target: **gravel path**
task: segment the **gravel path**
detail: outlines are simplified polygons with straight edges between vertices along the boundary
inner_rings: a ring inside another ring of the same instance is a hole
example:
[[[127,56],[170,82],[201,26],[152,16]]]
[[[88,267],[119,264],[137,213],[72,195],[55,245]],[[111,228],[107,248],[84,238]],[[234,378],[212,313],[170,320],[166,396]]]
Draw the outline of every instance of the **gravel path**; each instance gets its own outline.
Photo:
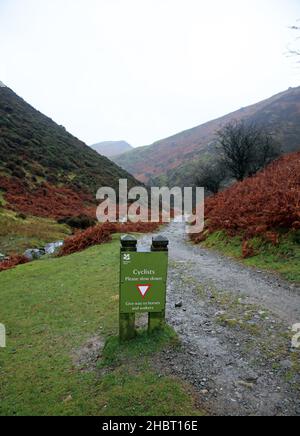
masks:
[[[162,233],[170,239],[170,261],[167,312],[167,320],[177,331],[181,339],[182,347],[175,351],[171,349],[155,358],[154,364],[161,372],[179,376],[194,385],[202,407],[212,414],[221,415],[300,415],[300,350],[291,349],[292,326],[296,323],[300,323],[300,289],[271,274],[248,268],[236,261],[224,257],[212,251],[188,243],[182,224],[171,223]],[[140,247],[149,248],[151,237],[147,235],[140,240]]]

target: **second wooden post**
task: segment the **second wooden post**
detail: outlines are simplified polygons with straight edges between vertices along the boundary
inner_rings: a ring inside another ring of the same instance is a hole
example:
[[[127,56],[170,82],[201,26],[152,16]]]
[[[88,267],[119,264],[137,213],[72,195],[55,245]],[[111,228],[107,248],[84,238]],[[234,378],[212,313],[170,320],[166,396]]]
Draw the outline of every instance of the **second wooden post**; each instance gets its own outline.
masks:
[[[150,333],[156,330],[161,329],[164,327],[165,323],[165,318],[166,314],[165,309],[161,312],[159,312],[149,313],[148,324],[148,330]],[[151,250],[153,252],[168,252],[168,246],[169,242],[167,238],[163,236],[157,236],[152,239],[152,243]]]

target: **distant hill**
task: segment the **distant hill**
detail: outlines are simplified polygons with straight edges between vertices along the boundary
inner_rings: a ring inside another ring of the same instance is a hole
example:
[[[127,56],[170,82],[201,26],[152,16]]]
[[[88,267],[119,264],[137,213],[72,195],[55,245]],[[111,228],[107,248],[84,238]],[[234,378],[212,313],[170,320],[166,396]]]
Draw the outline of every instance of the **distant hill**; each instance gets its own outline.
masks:
[[[300,87],[290,89],[261,102],[234,112],[223,117],[157,142],[152,145],[135,149],[115,158],[115,162],[134,175],[138,179],[149,184],[166,184],[172,186],[188,186],[192,184],[200,161],[209,159],[216,153],[215,140],[215,135],[218,130],[227,123],[234,120],[249,120],[267,126],[271,132],[275,134],[281,145],[283,152],[291,152],[299,150],[300,140]]]
[[[95,215],[95,197],[97,189],[104,186],[117,188],[119,178],[127,178],[130,186],[135,186],[139,183],[130,175],[108,159],[100,155],[85,144],[67,132],[64,127],[58,125],[50,119],[32,107],[10,89],[2,84],[0,88],[0,201],[2,195],[10,208],[35,215],[57,217],[78,214],[90,209],[90,214]]]
[[[92,148],[100,154],[109,158],[117,156],[134,149],[131,145],[124,141],[108,141],[99,143],[90,146]]]

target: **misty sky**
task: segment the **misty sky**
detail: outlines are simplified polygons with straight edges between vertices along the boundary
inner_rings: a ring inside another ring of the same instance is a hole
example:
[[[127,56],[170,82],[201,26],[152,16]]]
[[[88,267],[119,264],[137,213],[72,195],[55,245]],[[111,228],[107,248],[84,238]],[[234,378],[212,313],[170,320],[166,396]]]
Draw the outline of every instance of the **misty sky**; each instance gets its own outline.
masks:
[[[285,56],[288,44],[293,42],[295,34],[287,28],[300,19],[300,0],[48,0],[0,0],[0,79],[31,104],[89,144],[106,140],[126,140],[135,146],[145,145],[263,99],[292,86],[300,85],[300,69],[296,67],[296,61]]]

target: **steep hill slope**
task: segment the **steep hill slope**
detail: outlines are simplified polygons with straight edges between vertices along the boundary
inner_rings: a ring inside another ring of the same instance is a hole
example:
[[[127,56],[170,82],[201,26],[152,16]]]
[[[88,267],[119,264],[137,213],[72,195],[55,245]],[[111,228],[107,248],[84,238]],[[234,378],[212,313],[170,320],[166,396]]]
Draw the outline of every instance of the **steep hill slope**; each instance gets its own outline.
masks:
[[[208,235],[217,231],[225,231],[230,236],[242,236],[246,240],[257,236],[261,236],[276,244],[279,234],[293,230],[300,231],[300,151],[286,155],[275,161],[254,177],[250,177],[207,199],[205,205],[205,215],[206,223],[204,232],[199,235],[194,236],[193,240],[200,241],[205,239]]]
[[[277,137],[281,144],[283,152],[290,152],[299,150],[300,139],[300,87],[283,92],[257,104],[239,110],[223,117],[157,142],[152,145],[135,149],[114,159],[115,162],[133,174],[137,178],[144,182],[186,186],[192,183],[199,160],[206,159],[216,153],[215,144],[215,135],[218,130],[227,123],[234,120],[250,120],[267,126]]]
[[[109,158],[120,155],[126,152],[133,150],[133,148],[130,144],[125,141],[106,141],[108,142],[103,142],[92,145],[91,144],[91,148],[98,152],[100,154]]]
[[[33,108],[6,86],[0,86],[0,192],[10,208],[35,215],[57,217],[82,213],[86,211],[94,215],[95,210],[94,203],[97,189],[102,186],[117,187],[119,178],[127,178],[131,187],[138,183],[132,176],[105,157],[101,156],[85,144],[67,132],[64,127],[58,125],[50,119]]]
[[[207,199],[205,205],[205,227],[203,233],[191,235],[195,243],[201,242],[203,246],[217,250],[228,256],[245,259],[245,263],[256,268],[279,272],[284,277],[289,280],[300,283],[300,152],[296,152],[281,157],[256,175],[236,184],[214,196]]]

